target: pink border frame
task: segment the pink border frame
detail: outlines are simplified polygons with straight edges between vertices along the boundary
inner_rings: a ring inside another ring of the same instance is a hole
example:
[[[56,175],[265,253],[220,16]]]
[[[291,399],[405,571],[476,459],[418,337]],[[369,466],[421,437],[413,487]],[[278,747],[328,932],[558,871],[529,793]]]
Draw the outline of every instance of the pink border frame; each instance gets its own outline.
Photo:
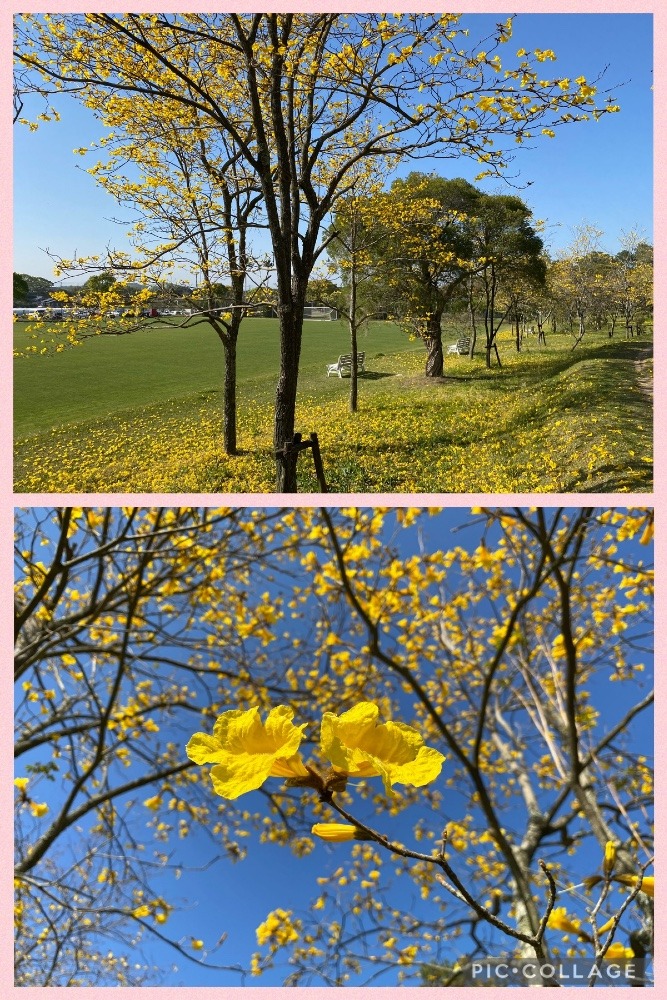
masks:
[[[656,506],[657,596],[656,629],[659,649],[667,639],[667,599],[663,594],[664,568],[667,564],[667,534],[664,530],[662,504],[667,502],[667,485],[664,468],[667,449],[667,392],[656,378],[654,427],[655,453],[654,494],[356,494],[299,495],[299,506],[333,506],[351,502],[360,505],[461,507],[476,504],[567,505],[625,505],[630,502]],[[237,505],[253,507],[274,506],[281,501],[274,494],[14,494],[12,487],[12,413],[10,396],[12,353],[9,335],[0,352],[0,456],[0,633],[3,650],[11,649],[11,615],[13,506],[42,506],[65,501],[82,505],[167,504]],[[661,7],[658,0],[587,0],[552,0],[548,3],[465,0],[455,8],[466,13],[652,13],[654,18],[655,164],[654,213],[656,217],[656,325],[665,317],[667,296],[660,280],[664,272],[664,205],[667,198],[667,170],[661,175],[658,165],[667,163],[667,76],[661,57],[667,56],[667,5]],[[283,994],[303,1000],[330,1000],[337,988],[286,988],[259,987],[213,988],[145,987],[141,995],[158,1000],[178,1000],[187,995],[251,1000]],[[11,41],[13,6],[0,1],[0,96],[6,112],[1,124],[4,142],[0,145],[0,173],[5,191],[11,191],[11,127],[8,113],[11,101]],[[8,876],[0,891],[0,986],[18,997],[43,997],[44,988],[13,988],[12,980],[11,944],[14,936],[11,890]],[[12,249],[11,214],[6,205],[0,215],[0,315],[9,316]],[[343,991],[348,1000],[386,1000],[394,994],[402,1000],[436,1000],[441,991],[427,988],[348,988]],[[109,7],[72,0],[68,3],[24,4],[20,10],[60,12],[104,10]],[[10,872],[11,808],[0,813],[0,871]],[[257,8],[245,0],[232,5],[199,1],[190,7],[203,11],[249,11]],[[308,3],[284,2],[276,7],[282,11],[329,11],[333,4],[315,1]],[[667,363],[667,338],[655,338],[655,372],[663,373]],[[85,993],[95,1000],[104,996],[124,997],[136,988],[87,988]],[[140,3],[140,11],[179,11],[188,6],[168,0],[161,3]],[[0,752],[4,761],[12,759],[10,727],[0,729]],[[667,722],[667,713],[662,704],[662,685],[658,676],[657,731]],[[10,803],[13,792],[9,780],[0,787],[0,803]],[[661,987],[664,961],[659,954],[656,964],[656,985]],[[619,990],[598,988],[597,996],[619,998]],[[656,747],[659,792],[661,771],[667,766]],[[664,908],[658,895],[658,929],[664,927]],[[367,2],[363,9],[376,12],[387,8],[381,3]],[[399,1],[393,10],[412,10],[415,6]],[[667,799],[657,815],[662,822],[667,816]],[[664,838],[658,825],[658,858]],[[10,683],[7,679],[7,698],[11,699]],[[6,678],[11,677],[7,655]],[[572,996],[573,988],[564,988]]]

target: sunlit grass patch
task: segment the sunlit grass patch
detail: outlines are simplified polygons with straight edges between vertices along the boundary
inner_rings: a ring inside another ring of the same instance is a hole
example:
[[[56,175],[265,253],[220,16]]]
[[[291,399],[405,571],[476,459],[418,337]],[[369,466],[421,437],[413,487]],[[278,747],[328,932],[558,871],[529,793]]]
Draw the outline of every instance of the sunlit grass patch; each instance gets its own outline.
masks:
[[[319,434],[328,486],[334,492],[534,492],[649,491],[652,487],[651,405],[646,389],[646,362],[639,363],[650,344],[597,341],[574,353],[559,345],[540,352],[534,346],[518,355],[504,346],[502,370],[486,371],[482,359],[448,361],[444,380],[425,379],[422,355],[414,352],[377,357],[370,365],[370,377],[360,380],[360,409],[353,415],[348,410],[349,380],[323,379],[319,370],[304,372],[297,410],[297,430]],[[105,419],[82,421],[16,442],[16,490],[21,491],[269,492],[273,490],[272,403],[268,390],[250,396],[251,383],[246,383],[239,407],[239,455],[230,459],[223,451],[219,392],[210,392],[121,412]],[[318,490],[308,452],[299,459],[300,491]]]

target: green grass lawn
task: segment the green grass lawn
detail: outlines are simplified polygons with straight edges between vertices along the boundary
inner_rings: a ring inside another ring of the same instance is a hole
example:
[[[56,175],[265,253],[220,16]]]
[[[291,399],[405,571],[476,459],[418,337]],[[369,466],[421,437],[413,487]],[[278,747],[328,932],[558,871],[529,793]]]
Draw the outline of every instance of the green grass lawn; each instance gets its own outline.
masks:
[[[652,409],[649,391],[651,343],[649,339],[626,341],[589,333],[574,353],[570,335],[551,335],[544,349],[531,337],[517,355],[508,332],[499,344],[504,368],[487,371],[482,358],[446,357],[444,380],[423,377],[424,349],[389,323],[374,323],[358,345],[367,355],[367,375],[360,380],[360,410],[348,413],[349,380],[325,377],[325,365],[350,349],[344,324],[309,322],[305,328],[297,412],[297,430],[319,432],[329,489],[338,492],[603,492],[652,490]],[[239,343],[239,457],[227,458],[220,446],[223,351],[214,334],[201,324],[190,332],[153,329],[132,336],[94,339],[60,354],[15,359],[15,488],[22,492],[269,492],[273,489],[272,408],[278,357],[277,321],[250,319],[243,326]],[[306,493],[317,490],[308,453],[299,460],[299,488]],[[452,343],[460,332],[452,328],[445,340]],[[19,348],[25,335],[19,328],[15,334]]]
[[[132,335],[96,337],[62,353],[16,359],[14,373],[14,433],[19,438],[89,418],[99,418],[132,408],[220,390],[224,374],[223,347],[209,325],[200,323],[187,330],[164,329],[157,320],[155,326]],[[277,320],[249,318],[242,323],[237,359],[239,386],[255,399],[273,397],[279,354]],[[317,379],[338,356],[349,351],[349,335],[343,322],[307,322],[305,326],[301,362],[302,374]],[[367,352],[368,358],[380,352],[424,351],[391,323],[373,323],[360,339],[359,349]],[[31,342],[25,332],[26,324],[16,323],[15,328],[15,349],[20,350]]]

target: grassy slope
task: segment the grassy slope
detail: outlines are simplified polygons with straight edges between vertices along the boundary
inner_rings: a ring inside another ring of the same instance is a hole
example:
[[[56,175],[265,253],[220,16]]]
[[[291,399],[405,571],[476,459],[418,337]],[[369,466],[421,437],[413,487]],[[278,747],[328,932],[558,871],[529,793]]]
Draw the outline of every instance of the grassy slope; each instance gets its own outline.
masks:
[[[361,346],[368,352],[370,374],[360,382],[360,413],[347,413],[348,381],[324,377],[324,365],[347,348],[345,330],[339,324],[311,324],[305,338],[296,427],[319,432],[331,490],[403,492],[607,491],[651,489],[651,406],[640,381],[648,372],[650,342],[627,342],[591,336],[573,354],[569,336],[550,337],[546,351],[530,340],[519,357],[509,342],[502,345],[503,369],[486,372],[481,359],[447,358],[445,380],[435,381],[423,378],[423,348],[380,323]],[[17,441],[16,486],[17,490],[270,492],[273,478],[270,451],[276,346],[274,321],[251,321],[240,358],[240,457],[229,460],[220,451],[220,392],[213,375],[222,354],[211,333],[186,342],[171,332],[156,351],[156,335],[99,341],[55,357],[18,361],[17,372],[43,372],[43,386],[17,381],[17,424],[29,437]],[[309,458],[300,462],[301,490],[315,490]],[[140,367],[150,366],[150,378],[136,379]],[[80,419],[96,409],[98,419]]]
[[[115,412],[201,393],[217,392],[221,386],[224,370],[223,349],[214,331],[201,323],[188,330],[168,330],[157,327],[135,334],[118,337],[105,336],[91,339],[79,347],[59,354],[16,359],[14,373],[14,433],[19,438],[80,420],[109,416]],[[246,383],[252,398],[273,397],[278,361],[278,328],[275,319],[247,319],[241,329],[238,352],[238,374],[240,387]],[[349,350],[349,336],[343,322],[312,322],[305,323],[301,372],[318,377],[325,371],[325,365]],[[387,323],[375,323],[361,336],[359,347],[369,355],[422,349],[397,328]],[[15,324],[15,346],[19,349],[30,342],[24,331],[24,324]]]

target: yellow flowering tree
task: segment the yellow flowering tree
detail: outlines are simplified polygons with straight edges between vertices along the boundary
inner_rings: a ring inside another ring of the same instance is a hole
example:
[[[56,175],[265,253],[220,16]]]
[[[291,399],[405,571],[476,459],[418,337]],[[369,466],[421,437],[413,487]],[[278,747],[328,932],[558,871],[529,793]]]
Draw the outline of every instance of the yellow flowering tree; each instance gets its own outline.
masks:
[[[371,170],[371,163],[364,163],[364,169],[358,171],[348,195],[338,200],[333,220],[326,234],[325,246],[329,259],[328,274],[343,282],[339,290],[329,278],[315,277],[309,282],[308,293],[315,301],[336,309],[338,314],[348,323],[351,352],[349,410],[355,413],[358,408],[358,361],[360,332],[370,319],[387,314],[387,302],[382,300],[383,292],[377,290],[384,287],[381,247],[386,246],[389,229],[387,220],[377,208],[386,206],[386,199],[381,195],[385,177],[377,169]]]
[[[416,172],[394,182],[389,193],[373,200],[375,213],[387,219],[390,235],[379,249],[384,258],[384,277],[399,301],[395,307],[425,342],[428,353],[425,374],[439,377],[443,375],[442,318],[446,308],[460,310],[468,308],[471,335],[470,356],[474,354],[477,336],[476,312],[481,312],[484,324],[486,365],[491,368],[492,351],[500,364],[496,340],[498,331],[507,318],[517,316],[520,293],[527,286],[539,286],[544,283],[545,265],[541,255],[542,242],[528,207],[518,197],[486,194],[463,179],[449,180]]]
[[[642,240],[635,230],[620,237],[622,249],[613,256],[601,250],[602,231],[591,225],[582,225],[577,230],[571,245],[548,265],[549,296],[554,317],[563,329],[568,329],[574,336],[573,350],[581,342],[587,328],[601,329],[608,323],[608,336],[613,338],[618,318],[623,321],[626,339],[641,335],[647,322],[652,321],[653,281],[653,248]]]
[[[214,976],[266,975],[295,985],[419,981],[422,969],[446,969],[465,979],[481,941],[488,954],[564,956],[570,948],[594,954],[588,938],[564,929],[566,918],[603,948],[628,949],[647,963],[652,947],[652,772],[649,754],[652,510],[483,508],[446,513],[419,509],[74,508],[19,511],[16,530],[16,864],[17,982],[23,985],[141,985],[153,976],[136,951],[171,945],[186,980],[190,963]],[[218,891],[226,863],[238,861],[266,905],[244,966],[238,948],[231,962],[223,938],[239,921]],[[197,858],[221,856],[200,890],[217,903],[214,935],[204,905],[181,919],[178,903],[191,876],[181,846],[190,844]],[[265,850],[285,847],[291,885],[277,889],[266,875]]]
[[[76,301],[66,292],[58,293],[67,312],[68,323],[49,323],[48,317],[30,326],[31,338],[47,345],[51,339],[59,351],[64,344],[80,344],[96,335],[114,337],[156,327],[151,310],[160,314],[159,328],[181,328],[185,333],[195,324],[206,323],[221,343],[224,353],[223,410],[223,444],[226,455],[237,454],[236,358],[238,338],[243,318],[249,308],[268,301],[265,291],[267,260],[257,261],[248,237],[251,231],[261,226],[256,213],[261,196],[256,183],[239,162],[239,155],[229,143],[208,153],[197,127],[198,114],[185,109],[167,123],[157,116],[151,102],[135,97],[132,120],[122,125],[111,105],[105,119],[108,130],[100,142],[74,151],[81,155],[103,153],[107,157],[87,170],[133,220],[128,236],[132,252],[108,248],[104,254],[70,260],[52,253],[57,276],[70,278],[106,267],[104,274],[121,279],[97,295],[92,295],[90,286],[99,276],[88,279]]]
[[[601,251],[602,230],[591,224],[583,223],[575,229],[572,243],[560,253],[550,268],[550,283],[561,313],[565,317],[574,338],[573,351],[582,340],[587,326],[595,317],[604,314],[605,305],[611,297],[611,291],[608,270],[609,257]]]
[[[644,323],[652,318],[653,288],[653,247],[645,241],[636,229],[623,234],[621,240],[622,249],[615,258],[617,281],[616,287],[617,301],[624,320],[626,338],[632,337],[634,332],[639,335]]]
[[[583,77],[546,76],[545,69],[557,57],[551,49],[521,50],[503,61],[501,54],[512,36],[512,17],[499,24],[483,47],[469,44],[462,16],[449,14],[328,14],[303,12],[252,14],[75,14],[21,15],[16,22],[18,92],[33,89],[47,97],[46,119],[52,117],[51,90],[71,91],[103,120],[133,121],[136,99],[150,102],[161,121],[178,119],[184,110],[196,113],[207,153],[225,143],[233,144],[248,172],[257,178],[270,235],[277,289],[281,353],[275,405],[274,444],[278,450],[293,436],[304,307],[308,280],[322,249],[319,235],[338,199],[346,194],[359,161],[418,155],[469,156],[481,162],[483,173],[500,171],[510,157],[508,147],[545,131],[550,135],[562,126],[619,110],[611,96],[598,99],[596,84]],[[296,489],[295,463],[286,455],[278,459],[277,489],[292,492]]]
[[[376,248],[375,255],[382,263],[381,275],[392,298],[391,305],[409,332],[423,340],[427,353],[425,374],[430,377],[443,376],[442,320],[444,312],[462,288],[467,278],[478,271],[482,263],[471,239],[470,228],[482,196],[479,190],[461,178],[450,180],[413,171],[408,177],[395,180],[389,191],[372,200],[372,209],[385,223],[387,237]]]

